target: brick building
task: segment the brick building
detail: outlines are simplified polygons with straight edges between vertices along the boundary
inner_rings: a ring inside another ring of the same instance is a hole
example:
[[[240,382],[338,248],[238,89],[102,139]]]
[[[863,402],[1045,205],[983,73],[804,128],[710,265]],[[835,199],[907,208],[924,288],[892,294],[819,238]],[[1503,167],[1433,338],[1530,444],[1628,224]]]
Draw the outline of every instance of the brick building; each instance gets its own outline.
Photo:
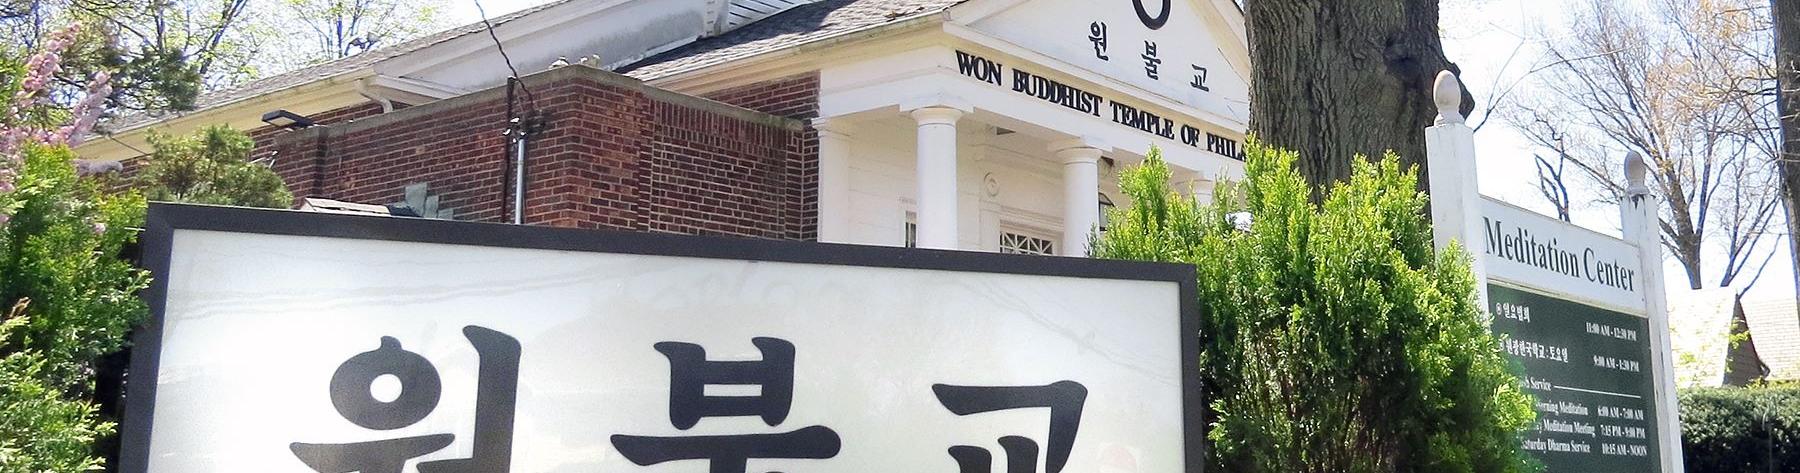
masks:
[[[660,90],[618,75],[582,66],[568,66],[526,77],[523,82],[533,95],[544,128],[528,138],[524,220],[532,224],[799,239],[814,239],[807,180],[812,179],[804,122]],[[422,182],[463,220],[507,221],[511,196],[505,89],[495,89],[330,125],[260,133],[257,156],[271,161],[296,195],[355,202],[389,203],[398,199],[397,189]]]
[[[516,145],[506,135],[509,106],[519,116],[541,117],[542,129],[525,138],[522,222],[531,224],[1073,255],[1085,254],[1087,232],[1104,225],[1101,208],[1121,202],[1115,172],[1159,147],[1176,172],[1176,187],[1205,199],[1214,180],[1242,173],[1238,144],[1246,127],[1248,58],[1241,10],[1231,0],[1116,0],[1101,9],[1090,0],[560,0],[494,19],[493,36],[479,23],[202,96],[199,110],[175,117],[126,117],[106,125],[110,139],[90,140],[76,151],[86,158],[128,161],[141,154],[147,130],[183,133],[218,122],[254,131],[257,158],[273,163],[298,198],[381,204],[399,202],[409,186],[421,185],[459,220],[510,221]],[[316,126],[293,130],[262,123],[263,114],[279,110],[306,117]],[[507,90],[511,69],[520,71],[522,88]],[[505,62],[496,47],[496,36],[512,62]]]

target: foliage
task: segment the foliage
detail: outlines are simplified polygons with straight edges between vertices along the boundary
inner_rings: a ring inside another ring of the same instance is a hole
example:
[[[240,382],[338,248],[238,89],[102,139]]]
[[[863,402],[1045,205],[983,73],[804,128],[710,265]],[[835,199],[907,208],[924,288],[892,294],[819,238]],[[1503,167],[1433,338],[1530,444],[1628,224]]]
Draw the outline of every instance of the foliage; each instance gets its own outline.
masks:
[[[94,0],[6,1],[5,14],[0,16],[0,31],[7,33],[6,46],[14,54],[45,51],[46,35],[59,30],[58,25],[76,22],[91,25],[63,55],[67,66],[57,80],[79,91],[97,71],[108,71],[114,88],[109,106],[123,110],[156,112],[191,110],[202,90],[240,83],[253,77],[261,39],[246,30],[249,0],[161,0],[139,1]]]
[[[1247,176],[1244,184],[1221,184],[1215,204],[1199,205],[1169,191],[1170,172],[1154,149],[1148,161],[1123,173],[1120,185],[1133,202],[1110,215],[1113,226],[1094,242],[1097,257],[1189,263],[1196,266],[1202,330],[1201,368],[1213,444],[1210,470],[1242,472],[1517,472],[1534,468],[1520,450],[1520,435],[1534,420],[1530,399],[1520,390],[1516,373],[1484,324],[1466,254],[1459,248],[1434,254],[1425,196],[1416,190],[1416,171],[1402,171],[1392,155],[1375,164],[1358,158],[1348,182],[1331,187],[1321,205],[1310,201],[1313,190],[1294,168],[1295,154],[1267,148],[1253,139],[1247,143]]]
[[[66,109],[74,105],[67,100],[89,86],[96,72],[110,72],[113,91],[105,98],[107,111],[156,115],[195,109],[203,93],[237,86],[257,78],[355,54],[403,41],[443,27],[445,0],[279,0],[268,2],[241,0],[0,0],[0,49],[9,58],[42,52],[61,26],[76,23],[89,25],[61,55],[66,67],[55,79],[57,91],[48,97]]]
[[[76,472],[96,470],[102,462],[90,454],[88,446],[98,438],[113,433],[113,424],[99,420],[95,408],[91,403],[66,400],[61,391],[45,385],[43,369],[45,361],[41,355],[31,352],[17,352],[0,358],[0,473]],[[4,322],[0,322],[0,344],[11,344],[12,335],[28,321],[27,317],[15,314]]]
[[[1785,387],[1717,388],[1698,388],[1682,390],[1679,397],[1684,459],[1687,470],[1692,473],[1790,471],[1800,467],[1800,384]]]
[[[49,82],[59,71],[61,49],[70,41],[59,41],[8,72],[3,96],[11,97],[10,113],[0,121],[0,213],[0,306],[12,309],[0,321],[0,399],[0,473],[85,472],[100,464],[89,444],[112,433],[112,425],[102,419],[93,403],[95,359],[122,348],[128,329],[148,312],[136,292],[147,286],[147,275],[118,257],[135,235],[133,228],[141,226],[145,201],[134,193],[108,194],[96,182],[78,177],[68,143],[83,134],[100,107],[95,96],[105,96],[105,76],[91,79],[93,94],[80,98],[63,126],[46,125],[57,113],[48,110]],[[68,37],[70,30],[52,37]]]
[[[289,208],[294,199],[278,174],[266,165],[248,160],[255,143],[247,134],[225,126],[211,126],[183,138],[152,132],[147,139],[154,148],[138,178],[137,185],[150,200],[270,208]]]

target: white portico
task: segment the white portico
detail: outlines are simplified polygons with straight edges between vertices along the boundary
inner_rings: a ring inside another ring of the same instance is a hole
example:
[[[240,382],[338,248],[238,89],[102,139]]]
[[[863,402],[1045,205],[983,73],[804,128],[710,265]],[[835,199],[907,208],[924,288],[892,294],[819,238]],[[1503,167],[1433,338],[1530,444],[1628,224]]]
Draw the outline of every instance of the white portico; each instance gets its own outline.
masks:
[[[1160,9],[1156,1],[1115,0],[1116,8],[1096,8],[1094,2],[1074,0],[968,2],[945,11],[943,22],[856,47],[859,53],[820,67],[819,170],[819,239],[828,242],[917,246],[927,248],[1086,255],[1089,233],[1103,226],[1102,207],[1127,204],[1117,186],[1117,171],[1146,157],[1154,145],[1176,172],[1174,188],[1208,199],[1215,181],[1242,173],[1240,149],[1247,112],[1246,59],[1241,34],[1241,16],[1221,15],[1209,1],[1172,1],[1165,24],[1150,30],[1134,11],[1134,3]]]

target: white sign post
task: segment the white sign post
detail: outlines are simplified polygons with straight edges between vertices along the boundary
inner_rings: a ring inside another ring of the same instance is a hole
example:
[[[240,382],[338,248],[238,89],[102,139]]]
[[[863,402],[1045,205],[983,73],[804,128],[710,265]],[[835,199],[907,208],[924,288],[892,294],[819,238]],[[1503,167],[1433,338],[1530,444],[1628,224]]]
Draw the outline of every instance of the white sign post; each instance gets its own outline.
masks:
[[[1472,130],[1460,115],[1461,88],[1453,74],[1441,71],[1433,92],[1440,114],[1437,124],[1426,129],[1435,241],[1440,251],[1456,240],[1475,256],[1473,266],[1483,306],[1489,310],[1492,330],[1504,336],[1504,351],[1524,367],[1524,388],[1536,398],[1539,423],[1526,437],[1524,447],[1547,465],[1550,472],[1683,472],[1680,433],[1673,377],[1655,198],[1644,185],[1644,164],[1634,153],[1626,162],[1631,185],[1621,207],[1624,239],[1601,234],[1479,195]]]
[[[137,334],[121,465],[127,473],[286,472],[350,473],[913,472],[989,471],[989,464],[1034,465],[1043,472],[1201,472],[1202,442],[1192,268],[1178,265],[498,225],[155,204],[151,209],[144,253],[156,279],[148,294],[155,317]]]

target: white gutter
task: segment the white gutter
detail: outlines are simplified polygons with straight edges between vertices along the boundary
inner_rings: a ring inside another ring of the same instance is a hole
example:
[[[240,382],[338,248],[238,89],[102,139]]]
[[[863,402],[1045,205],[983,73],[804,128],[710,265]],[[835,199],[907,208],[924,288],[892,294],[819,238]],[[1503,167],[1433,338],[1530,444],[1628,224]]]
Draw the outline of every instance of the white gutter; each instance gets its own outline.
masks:
[[[115,135],[150,127],[160,123],[203,116],[225,111],[244,104],[274,101],[283,97],[321,90],[370,77],[376,75],[373,67],[365,67],[326,77],[322,80],[306,83],[288,88],[214,104],[187,114],[181,114],[165,119],[153,121],[129,128],[113,131]]]
[[[371,90],[368,86],[368,78],[356,80],[355,87],[358,94],[372,101],[380,104],[382,108],[382,113],[389,113],[393,111],[393,104],[392,100],[382,95]]]

